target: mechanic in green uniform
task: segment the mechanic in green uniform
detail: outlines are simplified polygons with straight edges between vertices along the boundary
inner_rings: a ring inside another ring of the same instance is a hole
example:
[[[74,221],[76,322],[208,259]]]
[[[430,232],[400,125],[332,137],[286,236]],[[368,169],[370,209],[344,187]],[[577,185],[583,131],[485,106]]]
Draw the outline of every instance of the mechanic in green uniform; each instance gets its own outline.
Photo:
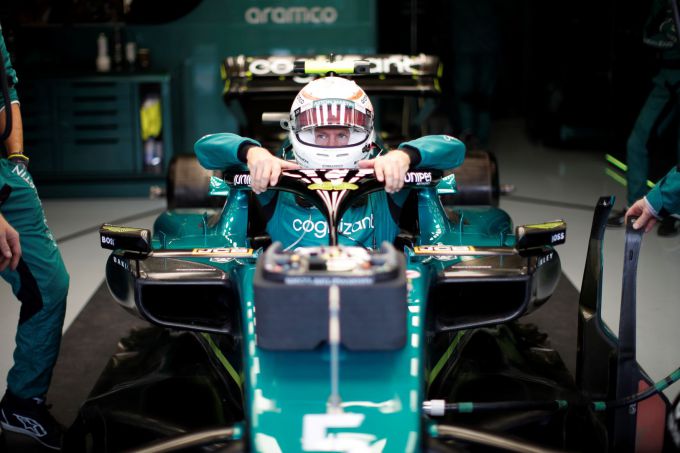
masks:
[[[675,167],[664,176],[646,196],[635,202],[627,212],[625,217],[632,216],[638,216],[638,220],[634,223],[634,229],[644,228],[645,232],[649,232],[657,222],[657,220],[666,218],[672,214],[680,214],[680,168]]]
[[[377,179],[385,182],[385,190],[368,195],[366,203],[353,206],[345,213],[338,226],[338,237],[341,244],[377,248],[384,240],[392,242],[399,232],[398,223],[400,212],[409,191],[399,191],[403,186],[405,173],[411,168],[451,169],[459,166],[464,159],[465,145],[455,138],[443,135],[422,137],[402,144],[398,148],[369,160],[379,149],[374,145],[373,108],[367,95],[355,82],[339,77],[326,77],[312,81],[303,88],[294,100],[289,121],[284,125],[289,131],[290,149],[284,149],[278,158],[256,141],[229,133],[207,135],[196,142],[195,151],[201,164],[207,169],[220,170],[246,164],[251,174],[253,191],[257,194],[267,220],[267,230],[273,241],[279,241],[288,249],[303,246],[327,244],[328,224],[319,210],[297,200],[293,194],[276,191],[266,191],[268,187],[276,184],[281,171],[298,168],[373,168]],[[291,150],[295,161],[285,160]]]
[[[649,163],[649,143],[670,127],[678,128],[680,121],[680,46],[678,42],[679,37],[672,3],[679,0],[654,0],[651,11],[645,26],[644,43],[658,51],[660,68],[653,80],[653,87],[637,119],[627,144],[627,207],[613,213],[608,222],[608,226],[621,226],[628,207],[646,194]],[[667,236],[677,234],[677,229],[675,219],[669,216],[659,228],[658,235]],[[676,153],[677,162],[680,163],[680,136]]]
[[[0,425],[2,429],[28,435],[36,439],[45,446],[57,450],[61,448],[62,429],[45,406],[45,398],[59,350],[69,282],[69,278],[56,243],[47,225],[37,192],[27,168],[28,158],[23,155],[23,136],[21,116],[17,93],[14,87],[18,80],[12,66],[0,29],[0,52],[12,86],[9,90],[12,114],[12,131],[4,143],[9,157],[0,159],[0,274],[10,285],[15,295],[22,304],[17,332],[13,366],[8,373],[6,393],[0,402]],[[4,130],[6,119],[5,100],[0,93],[0,130]]]

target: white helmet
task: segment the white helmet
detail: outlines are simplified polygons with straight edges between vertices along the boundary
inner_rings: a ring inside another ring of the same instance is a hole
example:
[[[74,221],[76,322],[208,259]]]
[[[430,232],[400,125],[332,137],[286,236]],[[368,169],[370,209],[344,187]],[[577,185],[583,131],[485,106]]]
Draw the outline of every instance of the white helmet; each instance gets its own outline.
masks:
[[[307,84],[297,95],[290,110],[289,136],[297,163],[306,168],[356,168],[359,161],[368,157],[374,137],[373,122],[374,114],[372,105],[366,93],[353,81],[339,77],[330,76],[317,79]],[[322,139],[334,131],[340,131],[342,137],[337,140]]]

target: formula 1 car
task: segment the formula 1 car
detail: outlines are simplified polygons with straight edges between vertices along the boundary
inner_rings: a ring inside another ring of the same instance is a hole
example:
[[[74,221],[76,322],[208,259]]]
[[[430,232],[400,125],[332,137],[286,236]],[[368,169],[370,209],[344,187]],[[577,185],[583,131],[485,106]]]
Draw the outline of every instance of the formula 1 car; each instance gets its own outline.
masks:
[[[550,310],[549,300],[562,273],[555,247],[566,240],[566,224],[561,220],[515,227],[506,212],[492,206],[443,206],[441,198],[459,190],[454,176],[424,169],[408,172],[404,181],[411,194],[404,209],[399,237],[374,249],[338,245],[338,225],[349,206],[383,187],[370,169],[286,170],[272,190],[290,191],[323,212],[328,223],[329,245],[286,250],[266,236],[247,172],[229,170],[210,180],[210,196],[227,198],[222,207],[211,209],[176,208],[161,214],[152,230],[103,224],[100,233],[102,247],[113,250],[105,266],[109,291],[123,308],[157,326],[130,333],[108,364],[66,437],[67,450],[99,452],[128,450],[143,451],[374,452],[521,451],[628,451],[661,450],[669,435],[663,427],[669,404],[660,392],[678,375],[653,386],[635,361],[635,273],[641,233],[628,229],[621,325],[617,339],[600,318],[602,238],[613,197],[603,197],[596,205],[578,315],[576,376],[572,376],[542,333],[519,320],[534,309]]]
[[[396,245],[385,243],[377,250],[337,245],[336,224],[348,206],[369,193],[383,189],[370,170],[293,170],[284,172],[275,190],[291,191],[325,212],[329,225],[330,245],[285,251],[276,243],[260,248],[266,241],[256,229],[247,173],[229,173],[212,181],[212,195],[229,196],[222,211],[168,210],[156,220],[153,236],[150,230],[108,225],[101,227],[101,246],[114,250],[107,263],[107,283],[121,306],[163,328],[141,331],[124,340],[70,430],[67,445],[74,450],[105,452],[139,448],[151,451],[475,451],[481,446],[525,452],[543,448],[598,451],[634,449],[636,426],[643,414],[643,403],[631,414],[636,399],[617,397],[618,385],[635,395],[642,374],[628,354],[619,354],[611,335],[599,335],[598,306],[583,317],[579,332],[581,370],[575,384],[554,352],[536,332],[512,321],[547,302],[560,276],[560,260],[553,246],[565,241],[566,225],[559,221],[513,228],[507,214],[496,208],[461,208],[452,221],[441,205],[437,192],[456,190],[453,178],[428,170],[407,173],[406,183],[417,196],[417,231],[401,234]],[[597,273],[602,228],[595,225],[589,272]],[[660,430],[645,433],[637,442],[663,442],[663,422]],[[604,223],[612,200],[601,199],[595,224]],[[659,395],[652,411],[666,414],[666,403]],[[598,395],[614,400],[609,406],[589,400]],[[598,290],[584,285],[584,294]],[[590,307],[582,301],[582,314]]]

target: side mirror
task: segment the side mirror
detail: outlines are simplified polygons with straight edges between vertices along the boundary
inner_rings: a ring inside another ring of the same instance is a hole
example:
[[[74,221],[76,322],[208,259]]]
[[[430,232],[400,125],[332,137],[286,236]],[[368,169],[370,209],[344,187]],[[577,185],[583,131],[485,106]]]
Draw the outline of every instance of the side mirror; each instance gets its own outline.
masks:
[[[532,249],[540,249],[546,246],[554,246],[564,243],[566,239],[566,222],[562,220],[557,220],[549,222],[518,226],[515,230],[516,243],[515,247],[521,255],[531,254]]]
[[[129,252],[133,252],[141,254],[149,254],[151,251],[151,231],[147,229],[119,226],[107,224],[103,224],[99,229],[101,244],[102,248],[113,250],[123,250]]]
[[[209,183],[209,195],[214,196],[228,196],[230,189],[228,184],[222,178],[211,176]]]
[[[457,193],[457,186],[454,173],[446,176],[440,179],[441,180],[437,183],[436,190],[438,195],[448,195]]]

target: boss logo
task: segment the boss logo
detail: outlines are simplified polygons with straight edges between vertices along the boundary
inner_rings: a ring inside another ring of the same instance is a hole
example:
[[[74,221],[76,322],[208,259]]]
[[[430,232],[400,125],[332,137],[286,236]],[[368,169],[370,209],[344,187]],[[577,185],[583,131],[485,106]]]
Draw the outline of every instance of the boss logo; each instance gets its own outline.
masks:
[[[555,243],[559,241],[563,241],[565,238],[565,232],[560,232],[553,234],[551,237],[551,243]]]
[[[115,246],[115,240],[114,238],[105,236],[101,236],[101,243],[107,245]]]
[[[234,184],[237,185],[245,185],[250,186],[252,183],[252,178],[250,174],[236,174],[234,177]]]

